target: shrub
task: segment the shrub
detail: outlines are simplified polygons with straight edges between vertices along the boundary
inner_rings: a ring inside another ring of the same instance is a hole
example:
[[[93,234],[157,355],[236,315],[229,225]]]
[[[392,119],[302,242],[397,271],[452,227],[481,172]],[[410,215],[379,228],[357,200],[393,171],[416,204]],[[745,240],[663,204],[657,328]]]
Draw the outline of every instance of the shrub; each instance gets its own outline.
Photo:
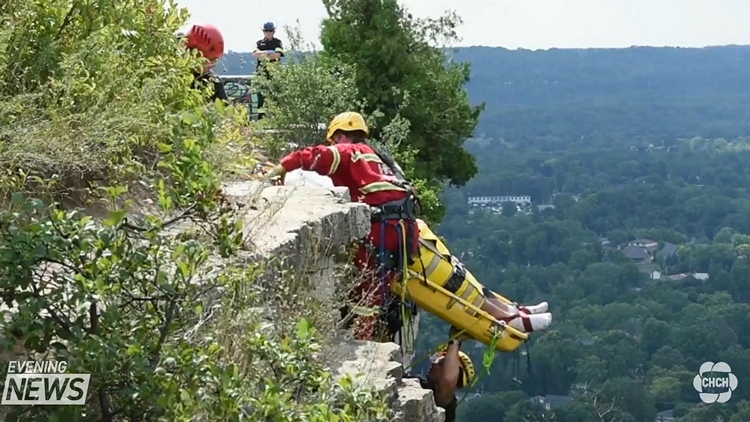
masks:
[[[73,192],[86,196],[96,191],[96,186],[106,186],[149,176],[162,158],[160,150],[195,147],[194,153],[214,164],[225,162],[227,146],[240,141],[238,128],[243,124],[242,109],[200,108],[205,101],[200,92],[189,89],[192,76],[190,70],[200,64],[199,59],[184,54],[175,32],[187,14],[156,0],[139,0],[127,3],[107,1],[89,5],[77,2],[37,1],[6,3],[0,16],[0,71],[9,76],[0,80],[0,163],[4,173],[0,179],[0,190],[6,195],[21,188],[38,194],[43,191],[68,196]]]
[[[413,163],[415,174],[439,192],[446,184],[462,186],[478,172],[473,156],[463,148],[464,141],[473,134],[483,107],[472,105],[464,86],[470,76],[469,63],[457,63],[447,56],[449,45],[458,40],[456,29],[463,21],[452,11],[436,19],[417,19],[396,0],[323,0],[327,13],[321,27],[321,42],[324,47],[323,54],[343,64],[349,64],[358,66],[356,85],[368,103],[365,109],[371,113],[377,110],[384,114],[377,119],[381,126],[398,115],[405,117],[418,129],[408,133],[408,145],[415,149],[419,160]],[[443,216],[444,208],[436,208],[430,217],[439,221]]]

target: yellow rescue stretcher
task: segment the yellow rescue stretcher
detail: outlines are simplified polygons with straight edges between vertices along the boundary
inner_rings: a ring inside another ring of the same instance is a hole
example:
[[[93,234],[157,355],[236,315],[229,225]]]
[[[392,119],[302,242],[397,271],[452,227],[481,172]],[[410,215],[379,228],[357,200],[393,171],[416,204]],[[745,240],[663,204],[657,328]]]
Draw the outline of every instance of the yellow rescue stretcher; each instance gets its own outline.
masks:
[[[528,338],[528,334],[522,332],[493,317],[481,308],[487,299],[483,292],[483,287],[474,277],[450,252],[443,243],[422,220],[417,219],[420,232],[420,255],[415,258],[415,263],[408,268],[408,276],[404,287],[402,282],[393,282],[391,288],[393,293],[414,302],[420,307],[450,324],[460,329],[482,343],[489,345],[497,333],[498,337],[496,349],[502,352],[513,352]],[[511,301],[493,292],[494,296],[509,305]]]

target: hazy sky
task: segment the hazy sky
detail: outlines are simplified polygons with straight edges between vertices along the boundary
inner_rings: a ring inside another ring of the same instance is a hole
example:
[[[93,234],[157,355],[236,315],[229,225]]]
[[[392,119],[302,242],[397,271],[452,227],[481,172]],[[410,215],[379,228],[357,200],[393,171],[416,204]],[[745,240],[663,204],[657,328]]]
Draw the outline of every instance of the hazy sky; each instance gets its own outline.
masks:
[[[456,10],[465,22],[459,30],[462,41],[457,45],[485,45],[512,48],[544,49],[552,47],[627,47],[633,45],[672,46],[697,46],[733,44],[750,44],[750,0],[400,0],[401,4],[417,17],[436,17],[448,9]],[[326,13],[320,0],[178,0],[180,6],[187,7],[191,13],[190,23],[199,22],[213,23],[222,29],[228,49],[236,51],[250,51],[262,34],[260,28],[263,22],[271,20],[281,29],[285,25],[294,25],[298,19],[306,42],[318,42],[319,26]],[[284,30],[278,30],[276,36],[284,40]]]

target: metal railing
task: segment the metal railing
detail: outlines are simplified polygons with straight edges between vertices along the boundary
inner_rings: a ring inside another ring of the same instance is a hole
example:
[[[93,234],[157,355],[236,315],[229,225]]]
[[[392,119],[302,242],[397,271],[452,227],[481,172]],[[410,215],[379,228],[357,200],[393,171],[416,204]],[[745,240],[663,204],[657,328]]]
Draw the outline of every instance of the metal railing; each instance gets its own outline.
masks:
[[[244,104],[248,107],[248,114],[252,120],[257,120],[258,116],[258,94],[252,91],[252,80],[256,76],[249,74],[247,75],[219,75],[222,81],[227,95],[232,102]]]
[[[227,95],[232,102],[246,105],[248,109],[248,114],[252,120],[258,120],[258,96],[257,92],[253,92],[252,81],[256,76],[252,73],[247,75],[218,75],[223,83]],[[325,131],[327,127],[327,123],[320,123],[317,127],[318,130]],[[269,129],[268,132],[277,132],[281,130]],[[294,125],[288,128],[293,129]],[[305,127],[305,125],[300,125],[300,127]]]

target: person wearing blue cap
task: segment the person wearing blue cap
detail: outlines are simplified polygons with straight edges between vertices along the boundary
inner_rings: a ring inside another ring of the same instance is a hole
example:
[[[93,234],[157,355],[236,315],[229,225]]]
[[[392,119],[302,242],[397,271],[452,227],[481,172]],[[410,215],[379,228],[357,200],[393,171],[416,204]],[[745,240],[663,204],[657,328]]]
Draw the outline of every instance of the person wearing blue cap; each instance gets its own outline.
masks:
[[[274,63],[279,62],[284,55],[284,51],[282,41],[275,37],[275,32],[276,28],[273,22],[266,22],[262,27],[264,37],[256,42],[256,48],[253,53],[253,57],[257,58],[256,71],[256,75],[260,77],[265,77],[269,79],[270,75],[266,67],[267,63],[272,62]],[[263,117],[262,109],[264,102],[264,96],[258,91],[258,119]]]

